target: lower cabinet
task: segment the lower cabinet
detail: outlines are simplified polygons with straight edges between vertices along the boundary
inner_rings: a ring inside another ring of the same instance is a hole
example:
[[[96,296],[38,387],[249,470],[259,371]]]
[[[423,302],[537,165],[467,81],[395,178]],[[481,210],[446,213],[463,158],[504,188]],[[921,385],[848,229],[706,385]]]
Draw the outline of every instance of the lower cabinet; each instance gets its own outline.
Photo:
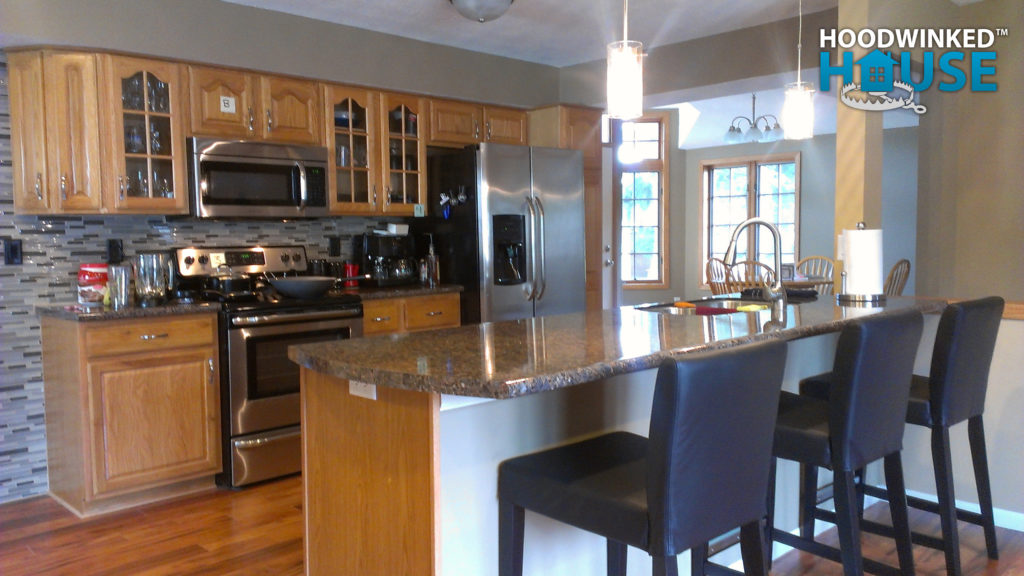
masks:
[[[43,362],[45,386],[50,493],[80,515],[86,516],[177,495],[213,485],[213,476],[221,470],[220,444],[217,321],[214,313],[170,318],[78,322],[44,317],[42,325]]]
[[[461,322],[460,311],[460,293],[445,293],[425,296],[413,296],[401,298],[367,299],[363,301],[364,319],[363,332],[364,336],[379,334],[409,332],[459,326]]]

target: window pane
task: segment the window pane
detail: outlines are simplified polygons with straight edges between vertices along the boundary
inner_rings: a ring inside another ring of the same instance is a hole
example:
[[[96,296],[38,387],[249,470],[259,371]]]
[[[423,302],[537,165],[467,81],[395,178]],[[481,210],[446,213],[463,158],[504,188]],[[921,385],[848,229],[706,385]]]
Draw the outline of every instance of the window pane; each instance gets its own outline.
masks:
[[[651,254],[659,252],[658,245],[658,231],[657,227],[636,227],[634,253],[638,254],[643,253]]]
[[[632,254],[623,254],[620,258],[621,261],[620,274],[622,281],[630,281],[634,280],[633,259]]]
[[[622,220],[621,224],[623,228],[629,227],[634,225],[635,217],[634,213],[636,204],[634,201],[624,201],[622,207]]]
[[[638,255],[634,257],[633,266],[634,276],[635,280],[648,281],[657,281],[659,272],[659,257],[656,255]]]
[[[640,160],[657,160],[659,157],[659,149],[660,147],[658,142],[638,142],[635,147],[636,158]]]
[[[645,200],[643,201],[637,201],[635,205],[634,220],[635,225],[640,226],[652,226],[657,227],[660,223],[660,212],[659,214],[660,203],[655,200]]]
[[[740,168],[735,168],[731,170],[731,192],[735,195],[746,195],[748,188],[748,181],[747,170],[744,166]]]
[[[636,140],[652,141],[656,142],[660,140],[659,122],[643,122],[641,123],[634,123]]]
[[[657,172],[640,172],[635,174],[634,190],[635,198],[640,199],[658,199],[660,190],[659,175]]]
[[[624,172],[621,179],[622,195],[623,200],[634,199],[634,177],[632,172]]]

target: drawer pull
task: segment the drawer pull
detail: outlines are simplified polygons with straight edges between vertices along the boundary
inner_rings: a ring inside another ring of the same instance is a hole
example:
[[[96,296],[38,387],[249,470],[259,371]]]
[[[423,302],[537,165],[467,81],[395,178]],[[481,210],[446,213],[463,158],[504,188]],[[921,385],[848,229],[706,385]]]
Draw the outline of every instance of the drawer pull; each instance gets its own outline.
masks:
[[[433,311],[425,313],[427,314],[425,315],[429,317],[439,316],[443,315],[443,311]]]
[[[150,341],[158,339],[166,338],[170,335],[167,333],[163,333],[159,334],[144,334],[140,336],[140,339],[144,341]]]
[[[386,322],[391,320],[391,316],[386,316],[382,317],[378,316],[379,317],[374,317],[373,320],[375,322]]]

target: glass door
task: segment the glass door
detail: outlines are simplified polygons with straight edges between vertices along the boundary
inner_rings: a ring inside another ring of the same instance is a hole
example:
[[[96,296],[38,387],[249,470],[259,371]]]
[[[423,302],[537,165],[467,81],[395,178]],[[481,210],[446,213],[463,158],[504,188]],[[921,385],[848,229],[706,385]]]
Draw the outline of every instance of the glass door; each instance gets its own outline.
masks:
[[[329,85],[325,89],[326,117],[328,121],[328,143],[331,167],[329,171],[330,211],[336,214],[355,214],[379,212],[384,201],[380,181],[378,142],[377,93],[369,91]]]
[[[404,215],[415,215],[418,204],[422,208],[425,196],[426,176],[426,147],[422,123],[426,117],[423,113],[426,109],[426,101],[415,97],[395,94],[384,94],[383,99],[384,118],[382,123],[387,143],[383,151],[384,177],[384,201],[383,212]]]
[[[157,212],[164,213],[187,212],[187,196],[184,176],[182,117],[179,99],[180,81],[180,69],[175,63],[155,62],[110,56],[112,93],[113,125],[111,149],[114,165],[110,174],[117,181],[111,189],[117,193],[114,204],[119,212]]]

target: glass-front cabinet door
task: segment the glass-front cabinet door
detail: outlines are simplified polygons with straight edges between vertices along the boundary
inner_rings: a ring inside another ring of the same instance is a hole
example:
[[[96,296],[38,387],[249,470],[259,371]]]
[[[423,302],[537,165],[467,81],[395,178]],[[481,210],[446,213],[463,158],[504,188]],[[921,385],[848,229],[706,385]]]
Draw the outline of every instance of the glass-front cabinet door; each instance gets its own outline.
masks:
[[[185,173],[184,96],[181,67],[177,63],[152,61],[111,55],[106,57],[110,135],[108,141],[106,180],[107,206],[116,212],[135,213],[188,213],[187,183]]]
[[[382,132],[385,142],[382,148],[383,181],[384,191],[382,212],[398,215],[414,215],[418,204],[423,211],[426,194],[426,131],[423,125],[426,119],[427,100],[413,96],[384,93],[382,97]]]
[[[325,141],[328,147],[330,168],[329,173],[330,211],[335,214],[364,214],[380,212],[383,202],[379,147],[379,93],[363,89],[332,85],[324,85],[324,92],[326,136]]]

